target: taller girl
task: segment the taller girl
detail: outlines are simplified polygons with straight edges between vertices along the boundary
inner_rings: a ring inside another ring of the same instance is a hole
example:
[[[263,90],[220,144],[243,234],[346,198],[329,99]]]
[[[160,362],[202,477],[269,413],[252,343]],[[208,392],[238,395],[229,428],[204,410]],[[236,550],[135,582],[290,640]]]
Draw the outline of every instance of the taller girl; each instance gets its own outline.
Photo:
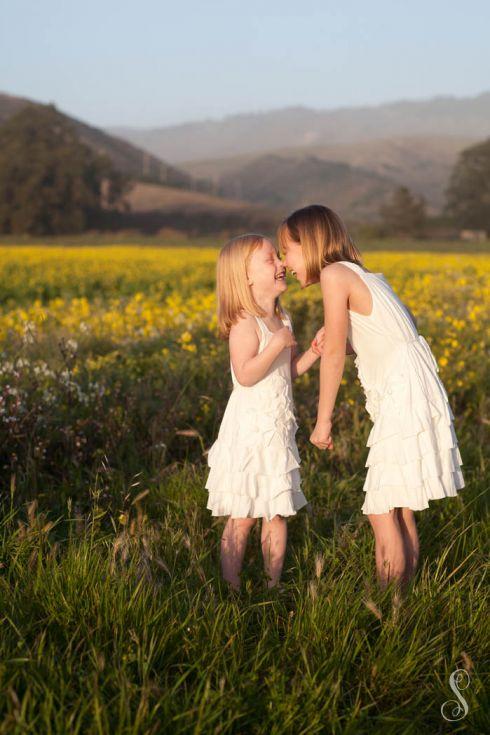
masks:
[[[420,545],[413,511],[429,508],[428,501],[455,495],[464,485],[462,462],[452,421],[454,417],[448,402],[448,396],[438,374],[438,366],[427,342],[418,332],[414,317],[397,296],[383,274],[370,272],[363,267],[360,253],[351,240],[341,219],[329,208],[317,204],[295,211],[279,226],[278,237],[287,265],[303,287],[320,282],[323,297],[325,333],[320,372],[320,391],[317,420],[310,441],[321,449],[332,449],[332,415],[344,368],[345,356],[353,350],[359,379],[366,395],[366,408],[374,424],[368,438],[367,474],[364,485],[365,497],[362,512],[367,515],[374,533],[378,579],[383,588],[391,579],[406,584],[416,570]]]

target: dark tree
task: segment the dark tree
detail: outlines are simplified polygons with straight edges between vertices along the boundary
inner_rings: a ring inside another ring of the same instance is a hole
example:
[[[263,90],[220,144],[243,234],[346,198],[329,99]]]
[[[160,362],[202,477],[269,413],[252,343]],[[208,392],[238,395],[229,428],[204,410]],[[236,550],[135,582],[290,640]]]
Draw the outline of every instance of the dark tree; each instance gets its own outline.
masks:
[[[379,209],[383,230],[390,235],[402,235],[419,237],[424,235],[427,223],[426,202],[423,196],[415,197],[406,186],[401,186],[394,191],[390,201]]]
[[[125,190],[126,182],[123,176],[114,170],[108,158],[96,154],[87,146],[79,141],[75,131],[67,119],[52,106],[31,105],[24,108],[0,127],[0,231],[6,233],[26,233],[40,235],[79,232],[91,226],[104,207],[115,206]]]
[[[446,211],[459,226],[470,228],[479,228],[490,231],[490,139],[462,151],[452,172],[446,194]]]

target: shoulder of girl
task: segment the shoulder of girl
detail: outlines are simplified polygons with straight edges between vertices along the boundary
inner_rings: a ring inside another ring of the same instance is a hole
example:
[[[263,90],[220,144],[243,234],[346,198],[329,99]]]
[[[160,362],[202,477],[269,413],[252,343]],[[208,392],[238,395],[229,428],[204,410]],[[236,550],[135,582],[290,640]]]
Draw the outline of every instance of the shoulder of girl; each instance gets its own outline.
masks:
[[[242,334],[249,333],[253,331],[257,332],[257,322],[254,316],[246,312],[241,314],[243,315],[238,316],[236,322],[231,326],[230,331],[230,335],[235,334]]]
[[[237,315],[235,321],[232,325],[231,329],[242,328],[244,325],[249,324],[255,321],[254,317],[247,312],[243,312]]]
[[[350,274],[350,269],[346,266],[339,262],[334,262],[323,267],[320,272],[320,281],[323,283],[327,283],[349,274]]]

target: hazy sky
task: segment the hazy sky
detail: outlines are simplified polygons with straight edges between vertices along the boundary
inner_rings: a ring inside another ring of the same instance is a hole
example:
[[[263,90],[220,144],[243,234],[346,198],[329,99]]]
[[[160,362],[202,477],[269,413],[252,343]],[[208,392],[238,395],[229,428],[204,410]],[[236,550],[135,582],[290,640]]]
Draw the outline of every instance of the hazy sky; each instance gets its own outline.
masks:
[[[46,102],[51,101],[64,111],[96,125],[157,126],[248,111],[252,112],[296,105],[324,108],[378,103],[401,99],[419,99],[441,94],[468,96],[490,89],[489,0],[371,0],[259,0],[179,0],[170,3],[165,0],[82,0],[0,0],[0,90]]]

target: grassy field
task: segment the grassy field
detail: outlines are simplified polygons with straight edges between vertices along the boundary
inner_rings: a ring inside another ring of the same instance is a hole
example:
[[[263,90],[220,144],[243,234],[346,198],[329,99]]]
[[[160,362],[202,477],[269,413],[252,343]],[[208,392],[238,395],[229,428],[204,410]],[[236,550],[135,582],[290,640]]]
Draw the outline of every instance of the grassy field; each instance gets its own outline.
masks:
[[[214,271],[217,251],[206,241],[169,247],[92,244],[84,248],[75,239],[69,248],[28,244],[0,246],[0,452],[2,491],[0,550],[0,733],[401,733],[488,732],[488,597],[485,568],[488,552],[488,353],[490,256],[484,252],[443,252],[446,245],[413,244],[402,252],[374,246],[366,251],[366,267],[384,273],[417,317],[420,331],[432,346],[455,414],[466,485],[457,498],[437,501],[418,515],[422,552],[420,570],[402,603],[376,588],[371,530],[361,511],[369,423],[352,361],[348,361],[335,412],[335,452],[321,454],[308,442],[317,402],[317,367],[294,383],[304,493],[313,506],[290,521],[283,591],[265,590],[258,529],[254,529],[246,558],[242,593],[236,597],[222,587],[219,570],[219,540],[223,523],[206,511],[206,452],[215,438],[231,387],[227,344],[215,338]],[[305,346],[322,321],[319,287],[302,291],[292,282],[283,300],[293,316],[298,343]],[[455,700],[448,678],[457,667],[468,670],[471,684],[463,692],[469,712],[457,722],[446,722],[440,710],[446,700]]]

